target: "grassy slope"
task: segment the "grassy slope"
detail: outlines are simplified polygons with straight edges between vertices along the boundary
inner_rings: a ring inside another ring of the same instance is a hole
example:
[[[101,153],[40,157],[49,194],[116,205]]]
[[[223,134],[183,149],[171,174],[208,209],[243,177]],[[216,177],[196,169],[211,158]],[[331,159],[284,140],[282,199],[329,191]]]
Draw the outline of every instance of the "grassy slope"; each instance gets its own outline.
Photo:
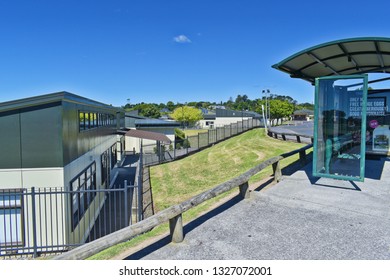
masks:
[[[153,196],[156,211],[160,211],[172,205],[180,203],[191,197],[239,175],[258,164],[267,159],[298,148],[304,146],[301,144],[281,141],[267,137],[263,129],[255,129],[222,142],[200,152],[181,160],[157,166],[151,167],[151,181],[153,189]],[[108,259],[154,236],[161,234],[166,233],[169,225],[165,224],[155,228],[151,231],[124,243],[119,244],[102,252],[90,259]],[[210,200],[190,210],[183,214],[184,222],[188,222],[209,209],[217,202],[229,194],[226,194]],[[258,181],[272,174],[271,166],[252,178],[252,182]],[[297,156],[282,161],[282,167],[297,159]],[[237,188],[233,192],[238,192]]]
[[[281,141],[266,137],[263,129],[255,129],[220,143],[191,156],[178,161],[173,162],[157,166],[151,167],[151,180],[156,211],[159,211],[172,205],[177,204],[193,196],[239,175],[267,159],[298,148],[304,146],[301,144]],[[253,180],[260,180],[263,176],[260,174],[253,178]],[[270,175],[269,171],[266,175]]]

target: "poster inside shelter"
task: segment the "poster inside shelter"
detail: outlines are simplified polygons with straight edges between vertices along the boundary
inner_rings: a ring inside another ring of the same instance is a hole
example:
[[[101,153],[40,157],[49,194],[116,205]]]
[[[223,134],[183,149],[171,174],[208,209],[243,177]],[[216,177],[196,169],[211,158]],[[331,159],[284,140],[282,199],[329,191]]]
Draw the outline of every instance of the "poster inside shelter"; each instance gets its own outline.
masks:
[[[386,97],[368,97],[367,100],[367,106],[366,108],[367,116],[385,116],[387,110]],[[351,97],[349,100],[349,116],[352,117],[360,117],[362,112],[362,106],[363,106],[361,97]]]

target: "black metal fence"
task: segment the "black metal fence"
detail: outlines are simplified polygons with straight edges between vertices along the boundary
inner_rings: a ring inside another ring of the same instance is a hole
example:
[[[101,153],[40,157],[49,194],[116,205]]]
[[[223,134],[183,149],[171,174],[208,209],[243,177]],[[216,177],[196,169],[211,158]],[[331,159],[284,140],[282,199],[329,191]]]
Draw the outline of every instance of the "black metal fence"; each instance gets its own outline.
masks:
[[[193,136],[189,136],[184,139],[177,140],[173,143],[169,145],[161,145],[160,148],[157,144],[147,145],[143,145],[143,159],[144,165],[152,165],[171,161],[209,146],[237,135],[241,133],[261,126],[260,120],[254,119],[247,119],[239,122],[210,129],[207,132],[203,132]]]
[[[71,191],[63,187],[53,188],[33,188],[4,189],[0,190],[0,259],[15,258],[33,258],[44,255],[66,251],[83,244],[89,242],[126,227],[143,219],[142,210],[142,188],[143,184],[142,175],[143,165],[140,157],[136,169],[135,180],[131,186],[129,181],[124,180],[120,184],[114,177],[109,188],[105,189],[95,189]]]
[[[0,190],[0,258],[27,258],[65,251],[113,232],[132,224],[138,220],[137,210],[139,202],[137,194],[137,186],[126,185],[117,188],[79,191],[68,191],[63,188],[37,188],[5,190]],[[78,218],[74,217],[75,197],[83,197],[83,206],[79,203],[78,207],[85,207],[85,211],[77,211]],[[75,227],[73,221],[77,221]]]

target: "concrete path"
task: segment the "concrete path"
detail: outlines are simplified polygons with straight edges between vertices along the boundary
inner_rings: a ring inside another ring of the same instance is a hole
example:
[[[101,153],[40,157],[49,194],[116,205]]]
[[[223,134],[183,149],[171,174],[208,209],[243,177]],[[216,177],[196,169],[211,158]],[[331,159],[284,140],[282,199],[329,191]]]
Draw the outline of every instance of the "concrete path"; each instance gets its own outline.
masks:
[[[284,178],[280,183],[259,191],[252,191],[250,199],[242,200],[236,197],[208,214],[185,226],[185,241],[178,244],[170,243],[167,237],[126,258],[127,259],[177,259],[181,260],[230,259],[337,259],[390,259],[390,161],[385,159],[368,161],[366,173],[368,178],[363,183],[311,177],[311,164],[290,176]]]

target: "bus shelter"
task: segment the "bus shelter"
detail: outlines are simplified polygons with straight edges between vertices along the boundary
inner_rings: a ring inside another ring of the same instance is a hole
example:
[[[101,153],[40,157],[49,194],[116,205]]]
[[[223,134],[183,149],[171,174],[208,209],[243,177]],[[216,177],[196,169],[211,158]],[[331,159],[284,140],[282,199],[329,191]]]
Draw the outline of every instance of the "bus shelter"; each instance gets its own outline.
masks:
[[[390,151],[390,112],[387,100],[390,100],[390,89],[376,87],[378,83],[389,80],[390,66],[390,38],[366,37],[340,40],[318,45],[297,53],[274,65],[272,67],[287,73],[293,78],[300,78],[315,85],[314,139],[313,148],[313,176],[355,181],[363,181],[365,176],[366,155],[373,156],[388,156]],[[373,80],[369,80],[370,73],[382,73],[384,77]]]

